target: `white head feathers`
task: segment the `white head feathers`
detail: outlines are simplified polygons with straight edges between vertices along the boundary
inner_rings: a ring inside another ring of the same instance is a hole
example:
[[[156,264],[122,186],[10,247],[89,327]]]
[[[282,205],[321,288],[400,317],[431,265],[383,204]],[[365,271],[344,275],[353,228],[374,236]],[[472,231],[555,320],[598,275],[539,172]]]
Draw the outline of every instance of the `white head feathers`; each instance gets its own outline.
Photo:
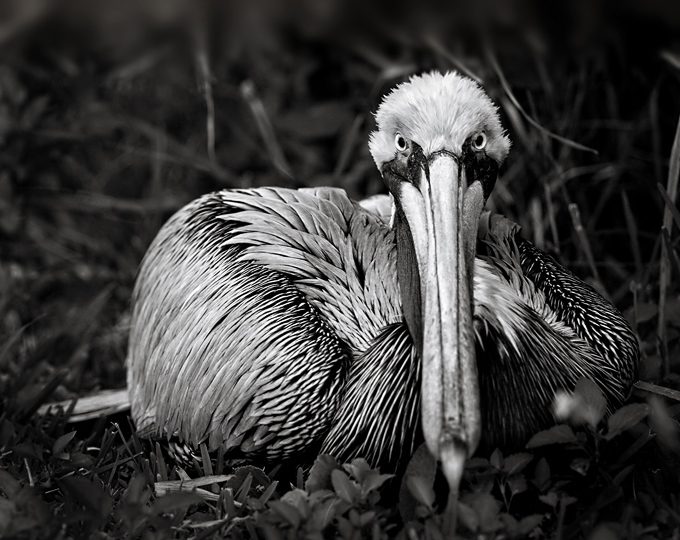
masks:
[[[500,163],[506,156],[510,147],[510,141],[504,134],[495,105],[477,83],[454,72],[441,73],[431,72],[413,77],[408,81],[399,85],[389,94],[385,96],[376,114],[377,130],[370,135],[369,148],[378,168],[395,157],[395,137],[397,133],[419,145],[426,155],[444,149],[458,153],[466,139],[483,131],[488,139],[486,154]]]

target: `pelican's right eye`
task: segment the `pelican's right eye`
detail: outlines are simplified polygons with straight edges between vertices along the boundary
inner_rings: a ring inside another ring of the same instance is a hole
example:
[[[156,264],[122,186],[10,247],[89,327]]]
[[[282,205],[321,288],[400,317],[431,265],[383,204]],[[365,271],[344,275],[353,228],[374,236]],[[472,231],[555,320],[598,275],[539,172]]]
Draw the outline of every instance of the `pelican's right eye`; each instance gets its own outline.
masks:
[[[408,148],[408,143],[406,139],[399,133],[397,133],[395,137],[395,145],[397,149],[399,152],[403,152],[407,150]]]

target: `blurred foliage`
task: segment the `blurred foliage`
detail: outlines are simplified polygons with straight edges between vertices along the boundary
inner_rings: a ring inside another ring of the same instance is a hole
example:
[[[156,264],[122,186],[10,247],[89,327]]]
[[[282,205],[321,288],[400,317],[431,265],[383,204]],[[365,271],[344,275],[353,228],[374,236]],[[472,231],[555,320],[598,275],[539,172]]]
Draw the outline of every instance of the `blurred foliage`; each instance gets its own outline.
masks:
[[[678,223],[661,235],[662,214],[678,210],[659,193],[658,184],[672,192],[668,165],[680,162],[680,148],[671,150],[680,112],[680,12],[672,2],[651,1],[547,3],[532,1],[431,4],[295,0],[246,2],[9,0],[0,4],[0,451],[0,537],[143,537],[231,535],[244,538],[425,536],[436,539],[441,498],[434,473],[421,462],[403,482],[399,502],[377,500],[381,476],[360,464],[326,464],[315,486],[311,478],[290,491],[250,469],[227,487],[218,482],[205,492],[159,494],[159,482],[176,482],[177,470],[167,471],[157,448],[147,449],[127,429],[101,422],[74,433],[62,416],[39,418],[33,414],[43,402],[85,394],[103,387],[123,387],[129,300],[137,266],[158,228],[177,209],[203,192],[230,187],[334,185],[359,198],[385,190],[365,145],[381,95],[411,74],[430,69],[456,69],[478,80],[497,103],[514,145],[488,206],[519,222],[526,236],[600,290],[624,311],[639,336],[643,352],[641,379],[680,388]],[[480,456],[469,464],[460,511],[460,532],[471,537],[652,538],[677,536],[680,523],[677,404],[636,391],[635,402],[607,419],[586,404],[599,401],[584,382],[582,401],[564,397],[564,417],[573,422],[532,438],[530,453]],[[667,286],[662,284],[661,260],[671,268]]]
[[[0,532],[3,538],[49,538],[57,532],[72,537],[129,538],[221,538],[309,539],[412,538],[442,539],[442,510],[446,495],[436,474],[436,464],[424,446],[417,451],[402,479],[371,468],[362,458],[340,466],[332,456],[320,455],[303,481],[303,469],[298,469],[295,483],[276,480],[265,471],[249,465],[223,469],[197,463],[198,477],[192,481],[181,468],[167,466],[158,442],[152,450],[114,423],[107,428],[104,417],[81,440],[66,424],[67,415],[59,413],[23,428],[13,417],[0,421],[0,450],[3,460],[0,477]],[[675,538],[680,531],[679,499],[680,429],[671,417],[680,407],[668,408],[657,399],[626,405],[605,419],[605,399],[596,384],[583,378],[578,384],[562,423],[535,435],[527,445],[528,451],[505,456],[498,448],[488,457],[475,457],[468,461],[458,505],[459,538],[625,538],[636,539]]]

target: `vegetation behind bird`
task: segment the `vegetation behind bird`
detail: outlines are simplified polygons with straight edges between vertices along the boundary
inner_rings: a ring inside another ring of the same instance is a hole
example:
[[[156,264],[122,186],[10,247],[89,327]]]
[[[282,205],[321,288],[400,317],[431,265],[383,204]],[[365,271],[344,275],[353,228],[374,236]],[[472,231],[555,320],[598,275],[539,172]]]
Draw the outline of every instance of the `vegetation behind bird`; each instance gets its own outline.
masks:
[[[174,18],[170,10],[103,18],[99,13],[55,12],[45,2],[26,17],[20,2],[3,27],[1,201],[0,222],[2,333],[0,393],[4,410],[0,427],[2,512],[5,535],[41,536],[64,525],[73,536],[99,530],[113,537],[137,534],[151,524],[159,531],[181,535],[214,527],[299,527],[325,516],[341,537],[363,525],[395,535],[365,478],[354,469],[320,474],[319,480],[284,498],[285,505],[270,505],[286,488],[267,483],[255,470],[235,478],[216,504],[196,506],[193,496],[152,497],[149,484],[169,476],[157,451],[147,459],[124,423],[117,427],[102,422],[72,436],[63,419],[39,420],[29,414],[43,402],[123,385],[128,302],[137,265],[153,236],[170,213],[195,196],[219,188],[258,185],[340,185],[359,198],[382,189],[364,145],[378,97],[386,87],[415,70],[454,67],[478,76],[498,103],[515,145],[490,205],[521,224],[528,237],[609,296],[632,321],[643,348],[642,379],[677,389],[677,223],[668,232],[670,279],[664,311],[659,312],[660,216],[666,207],[654,184],[667,185],[668,164],[679,160],[671,151],[679,111],[674,13],[627,11],[595,13],[584,8],[564,8],[568,13],[502,19],[499,9],[485,49],[473,31],[457,33],[462,18],[442,17],[423,34],[376,22],[383,19],[362,10],[341,18],[317,13],[260,27],[245,37],[218,27],[222,18]],[[513,457],[490,454],[470,464],[461,519],[469,530],[521,536],[540,526],[545,533],[564,536],[620,534],[663,536],[677,528],[677,406],[650,398],[647,409],[629,409],[617,419],[542,434],[532,451]],[[261,153],[263,133],[252,114],[266,114],[294,180],[280,174],[271,155]],[[413,528],[427,528],[433,500],[417,472],[409,482],[418,502]],[[564,144],[531,124],[528,117],[549,131],[598,151],[598,156]],[[244,102],[240,84],[251,79],[255,94]],[[209,122],[215,127],[215,155],[209,151]],[[190,527],[205,519],[224,519],[199,530]],[[660,347],[656,335],[660,320],[668,331]],[[349,19],[371,30],[346,32]],[[332,488],[332,494],[314,496],[319,485]],[[567,451],[553,456],[546,440]],[[598,399],[584,389],[584,406]],[[146,31],[129,32],[133,20]]]

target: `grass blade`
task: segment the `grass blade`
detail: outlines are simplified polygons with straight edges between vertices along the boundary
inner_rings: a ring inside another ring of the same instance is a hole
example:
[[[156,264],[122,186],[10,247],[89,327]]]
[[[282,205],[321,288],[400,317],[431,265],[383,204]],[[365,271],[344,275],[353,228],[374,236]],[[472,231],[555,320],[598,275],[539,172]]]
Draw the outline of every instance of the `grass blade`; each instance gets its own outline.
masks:
[[[680,170],[680,119],[677,126],[671,153],[667,186],[665,193],[669,199],[665,205],[662,225],[667,231],[671,231],[672,223],[674,215],[670,208],[675,207],[675,201],[677,197],[678,185]],[[667,293],[670,281],[670,254],[667,249],[666,243],[662,241],[661,246],[659,290],[659,317],[658,321],[657,334],[662,350],[668,350],[665,313]],[[663,364],[663,372],[664,376],[669,373],[668,356],[665,354]]]
[[[487,56],[489,61],[497,75],[506,94],[513,104],[529,123],[537,129],[549,137],[559,141],[567,146],[575,149],[589,152],[598,155],[598,151],[567,138],[554,133],[541,125],[526,112],[515,96],[499,65],[494,53],[492,52],[491,47],[487,47]]]

